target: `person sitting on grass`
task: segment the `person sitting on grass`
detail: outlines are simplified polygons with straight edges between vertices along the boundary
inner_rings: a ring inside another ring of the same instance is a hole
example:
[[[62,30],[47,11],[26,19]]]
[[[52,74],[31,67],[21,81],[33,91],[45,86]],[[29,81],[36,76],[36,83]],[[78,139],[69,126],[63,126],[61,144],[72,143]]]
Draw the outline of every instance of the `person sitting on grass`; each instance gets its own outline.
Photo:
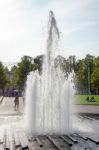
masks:
[[[89,97],[89,95],[86,99],[87,102],[96,102],[96,100],[93,95],[90,99]]]
[[[92,102],[96,102],[96,100],[93,95],[90,100]]]
[[[90,100],[89,95],[86,99],[87,102],[91,101]]]

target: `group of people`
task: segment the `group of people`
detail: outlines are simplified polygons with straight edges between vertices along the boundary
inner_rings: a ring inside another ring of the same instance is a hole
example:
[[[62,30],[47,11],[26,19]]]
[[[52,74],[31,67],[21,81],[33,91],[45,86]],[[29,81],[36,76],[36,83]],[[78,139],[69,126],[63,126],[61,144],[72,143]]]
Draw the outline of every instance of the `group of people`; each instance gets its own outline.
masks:
[[[90,99],[89,95],[86,99],[87,102],[96,102],[96,100],[93,95]]]

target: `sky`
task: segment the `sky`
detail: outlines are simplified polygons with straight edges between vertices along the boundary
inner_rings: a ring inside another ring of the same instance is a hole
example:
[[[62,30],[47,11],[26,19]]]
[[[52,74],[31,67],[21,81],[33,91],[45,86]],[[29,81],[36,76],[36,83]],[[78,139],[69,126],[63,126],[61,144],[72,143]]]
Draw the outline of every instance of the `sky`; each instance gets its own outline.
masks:
[[[55,17],[57,21],[58,27],[61,33],[60,46],[60,54],[64,56],[64,57],[68,57],[70,55],[76,55],[77,58],[81,58],[85,57],[86,54],[90,54],[95,56],[99,56],[99,0],[44,0],[0,0],[0,61],[4,62],[8,62],[10,63],[19,61],[22,56],[27,55],[34,57],[41,54],[45,54],[46,48],[46,38],[47,24],[49,12],[50,10],[54,11]]]

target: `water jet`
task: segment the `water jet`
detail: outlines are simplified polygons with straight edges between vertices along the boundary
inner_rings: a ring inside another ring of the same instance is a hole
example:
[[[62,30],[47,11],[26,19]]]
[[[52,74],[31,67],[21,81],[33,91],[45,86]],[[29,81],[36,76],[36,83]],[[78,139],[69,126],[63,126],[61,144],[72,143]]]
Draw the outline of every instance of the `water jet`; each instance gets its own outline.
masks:
[[[70,76],[67,80],[60,68],[61,67],[55,67],[55,61],[56,53],[58,50],[58,44],[60,36],[60,34],[54,14],[51,10],[49,13],[48,32],[48,34],[46,50],[46,56],[45,56],[42,68],[42,73],[43,74],[39,75],[38,71],[34,72],[31,72],[29,76],[27,77],[26,90],[26,98],[25,96],[26,101],[25,116],[25,120],[26,130],[34,135],[43,134],[67,134],[70,132],[71,128],[71,108],[70,110],[71,105],[70,105],[73,94],[73,91]]]

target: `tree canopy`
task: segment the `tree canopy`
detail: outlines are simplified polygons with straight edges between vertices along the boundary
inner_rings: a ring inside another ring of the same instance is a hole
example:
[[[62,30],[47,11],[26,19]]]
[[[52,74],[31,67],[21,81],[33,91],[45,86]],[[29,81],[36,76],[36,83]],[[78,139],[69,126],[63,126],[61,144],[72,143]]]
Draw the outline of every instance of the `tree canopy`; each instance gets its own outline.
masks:
[[[7,67],[6,69],[0,61],[0,88],[4,90],[8,82],[7,71]]]
[[[28,74],[30,74],[28,73],[37,69],[37,65],[33,63],[33,58],[29,56],[25,56],[21,58],[21,62],[18,63],[16,67],[15,65],[12,69],[14,78],[13,77],[13,82],[14,86],[18,87],[19,89],[23,89],[24,88],[27,77]]]
[[[73,69],[75,73],[75,85],[77,90],[81,93],[86,93],[90,92],[92,93],[97,90],[99,94],[99,57],[95,57],[91,55],[87,54],[84,59],[76,59],[76,56],[69,56],[67,59],[60,55],[55,58],[55,67],[61,66],[60,67],[60,68],[64,73],[66,77],[67,78],[70,73],[71,73]],[[44,58],[44,55],[41,55],[34,58],[33,58],[29,56],[24,56],[22,57],[20,62],[15,66],[12,67],[11,72],[11,73],[13,76],[12,80],[8,80],[8,69],[4,67],[2,63],[0,61],[0,88],[4,89],[5,87],[10,86],[15,87],[20,89],[24,89],[25,84],[27,77],[28,74],[32,71],[38,70],[41,75],[42,73],[42,66]]]

